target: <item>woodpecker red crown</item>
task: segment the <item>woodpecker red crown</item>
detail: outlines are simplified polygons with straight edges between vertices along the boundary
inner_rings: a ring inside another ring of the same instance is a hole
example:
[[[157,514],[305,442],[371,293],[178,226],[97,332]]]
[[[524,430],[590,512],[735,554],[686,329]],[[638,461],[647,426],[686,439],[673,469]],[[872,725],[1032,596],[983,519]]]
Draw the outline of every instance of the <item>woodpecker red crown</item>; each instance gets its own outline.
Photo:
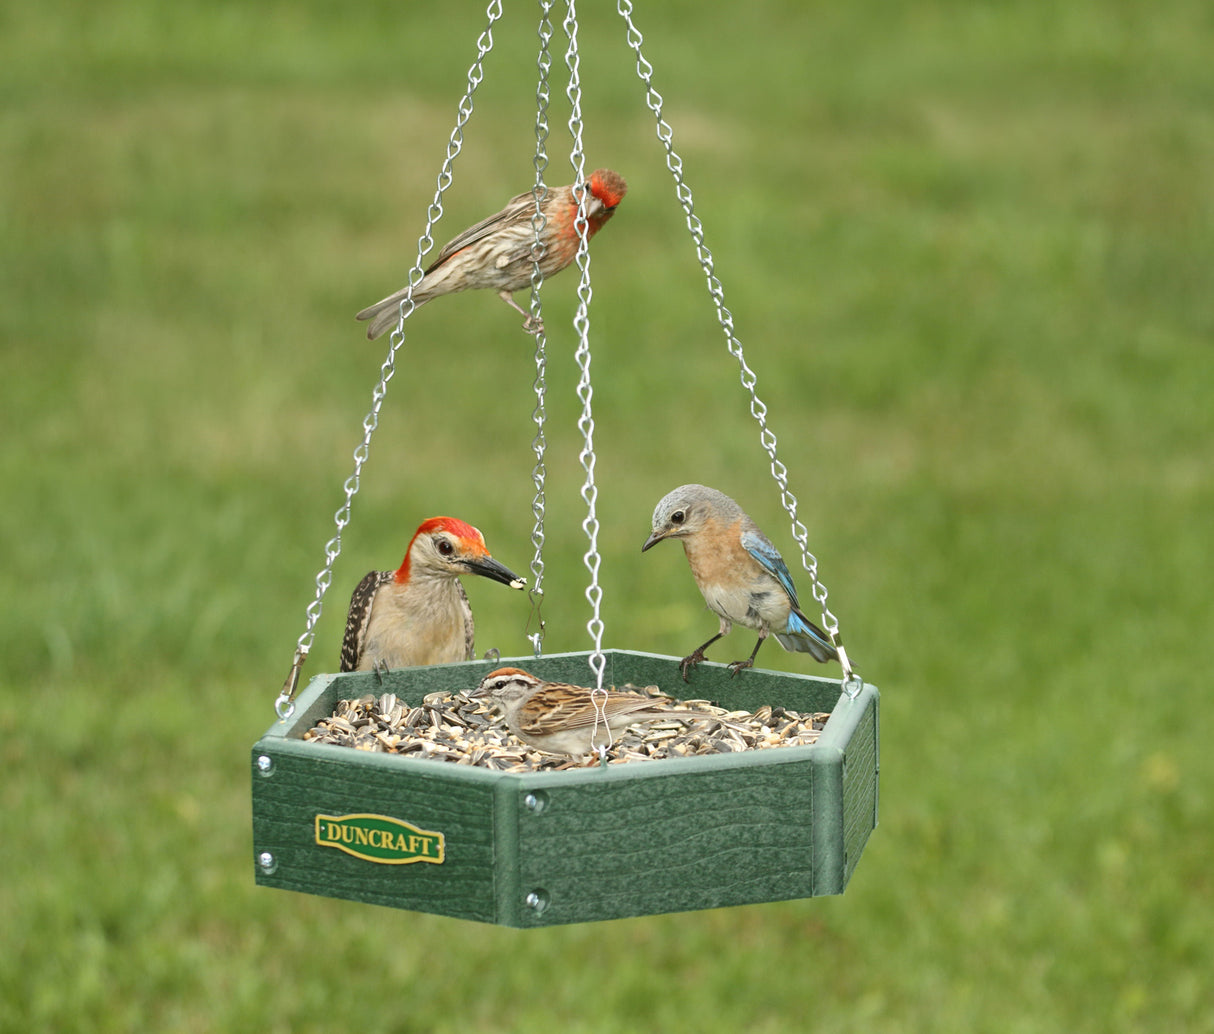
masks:
[[[488,551],[482,535],[479,530],[460,519],[446,516],[436,516],[426,520],[420,525],[411,539],[400,567],[395,574],[395,582],[402,584],[408,581],[410,570],[410,558],[413,545],[420,535],[428,535],[436,531],[444,531],[459,539],[467,551],[478,556],[487,555]]]

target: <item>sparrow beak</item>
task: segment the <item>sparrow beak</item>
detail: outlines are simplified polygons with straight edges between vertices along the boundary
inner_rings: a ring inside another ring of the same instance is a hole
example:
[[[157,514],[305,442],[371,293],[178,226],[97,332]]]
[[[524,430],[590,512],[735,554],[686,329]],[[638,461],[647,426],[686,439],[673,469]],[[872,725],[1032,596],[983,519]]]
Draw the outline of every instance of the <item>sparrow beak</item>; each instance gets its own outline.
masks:
[[[469,572],[507,585],[512,588],[521,590],[527,586],[526,578],[521,578],[490,556],[486,554],[484,557],[468,558],[463,561],[463,565]]]
[[[653,531],[641,547],[641,552],[645,552],[653,546],[667,537],[666,532]]]

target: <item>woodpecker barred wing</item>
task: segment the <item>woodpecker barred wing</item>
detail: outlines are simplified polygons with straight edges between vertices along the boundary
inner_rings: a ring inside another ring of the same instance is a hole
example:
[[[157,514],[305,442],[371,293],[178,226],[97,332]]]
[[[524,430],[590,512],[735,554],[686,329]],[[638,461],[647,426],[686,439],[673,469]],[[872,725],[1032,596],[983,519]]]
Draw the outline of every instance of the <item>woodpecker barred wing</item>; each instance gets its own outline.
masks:
[[[349,672],[357,670],[363,656],[367,631],[370,625],[372,610],[376,593],[381,586],[392,579],[394,571],[371,571],[361,580],[352,593],[340,655],[340,672]]]
[[[462,581],[456,579],[455,583],[462,608],[464,621],[465,641],[465,653],[464,660],[475,660],[475,624],[471,605]]]

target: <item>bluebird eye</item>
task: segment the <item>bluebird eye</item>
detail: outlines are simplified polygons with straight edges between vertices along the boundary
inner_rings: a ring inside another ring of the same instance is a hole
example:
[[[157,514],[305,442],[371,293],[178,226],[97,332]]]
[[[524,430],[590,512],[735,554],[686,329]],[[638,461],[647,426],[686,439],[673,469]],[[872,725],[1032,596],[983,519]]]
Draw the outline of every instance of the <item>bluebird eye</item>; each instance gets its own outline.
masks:
[[[671,524],[683,524],[687,516],[683,510],[678,510],[671,514]]]
[[[440,555],[446,557],[450,557],[455,551],[452,543],[448,540],[444,539],[440,539],[437,544],[437,548]]]

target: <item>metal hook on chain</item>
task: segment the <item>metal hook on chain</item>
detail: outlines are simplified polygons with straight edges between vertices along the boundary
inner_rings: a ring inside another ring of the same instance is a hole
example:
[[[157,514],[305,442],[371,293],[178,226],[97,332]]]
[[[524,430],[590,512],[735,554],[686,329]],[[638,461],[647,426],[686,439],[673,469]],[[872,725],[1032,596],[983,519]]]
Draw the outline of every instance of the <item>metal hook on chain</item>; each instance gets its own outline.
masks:
[[[595,745],[600,726],[606,731],[607,743],[598,743],[597,748],[600,758],[601,764],[606,765],[606,752],[614,743],[614,738],[606,715],[606,703],[609,696],[608,691],[600,685],[590,691],[591,700],[595,710],[595,715],[590,740],[591,744]]]
[[[291,668],[274,705],[275,711],[281,721],[286,721],[294,712],[295,706],[293,701],[297,692],[302,668],[309,651],[300,645],[296,650]]]

